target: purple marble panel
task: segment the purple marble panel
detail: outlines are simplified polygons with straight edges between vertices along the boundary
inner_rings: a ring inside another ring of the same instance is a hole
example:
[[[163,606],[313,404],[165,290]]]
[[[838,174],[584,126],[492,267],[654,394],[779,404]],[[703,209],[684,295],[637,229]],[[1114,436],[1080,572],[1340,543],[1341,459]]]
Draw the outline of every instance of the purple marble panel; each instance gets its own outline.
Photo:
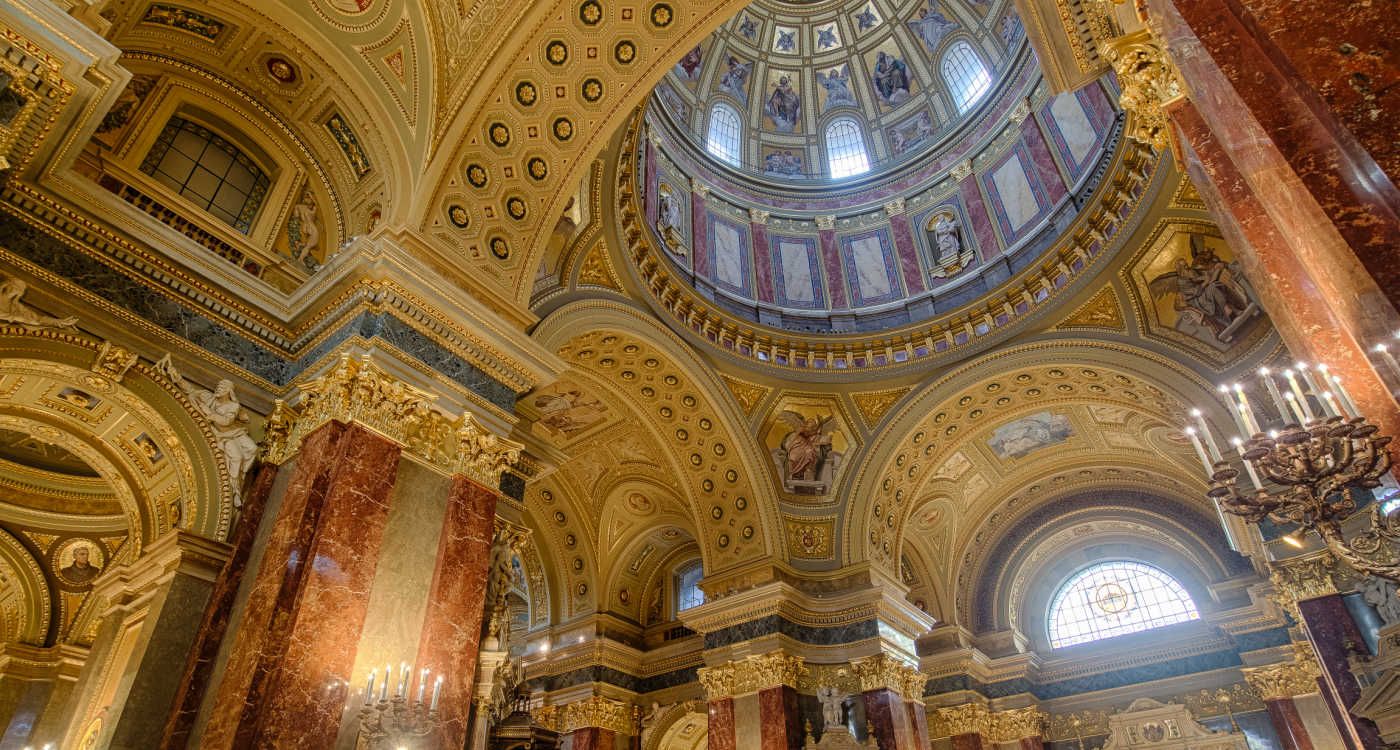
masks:
[[[899,214],[890,218],[891,229],[901,272],[903,276],[907,293],[911,295],[922,293],[926,288],[923,277],[923,273],[907,215]]]
[[[774,278],[769,243],[765,224],[751,221],[750,225],[758,301],[770,303],[774,301]]]
[[[971,175],[959,182],[959,192],[967,212],[976,242],[976,248],[981,259],[993,257],[1001,251],[985,201],[983,197],[976,177]]]
[[[819,241],[823,266],[830,304],[830,310],[842,310],[847,309],[846,294],[839,253],[834,229],[819,231]]]

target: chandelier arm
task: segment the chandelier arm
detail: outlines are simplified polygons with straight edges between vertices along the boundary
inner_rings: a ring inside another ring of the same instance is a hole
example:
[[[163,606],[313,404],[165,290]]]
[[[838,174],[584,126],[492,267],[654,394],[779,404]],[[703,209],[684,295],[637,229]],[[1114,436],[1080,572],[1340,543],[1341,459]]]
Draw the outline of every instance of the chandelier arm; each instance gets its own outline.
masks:
[[[1349,544],[1342,533],[1341,525],[1334,521],[1326,521],[1316,524],[1317,531],[1330,551],[1357,571],[1390,580],[1400,584],[1400,566],[1370,559]]]

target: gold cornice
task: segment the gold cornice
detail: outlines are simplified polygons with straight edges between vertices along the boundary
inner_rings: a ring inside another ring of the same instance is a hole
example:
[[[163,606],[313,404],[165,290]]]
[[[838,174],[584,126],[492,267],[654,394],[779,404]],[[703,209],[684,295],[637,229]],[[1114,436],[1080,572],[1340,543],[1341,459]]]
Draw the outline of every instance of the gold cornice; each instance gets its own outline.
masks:
[[[1269,700],[1294,697],[1313,693],[1319,690],[1317,678],[1320,674],[1315,660],[1308,661],[1294,661],[1242,669],[1245,678],[1251,688],[1264,700]],[[1311,647],[1303,644],[1310,651]]]
[[[585,728],[598,728],[612,731],[622,735],[633,735],[634,731],[632,719],[631,704],[597,695],[559,706],[550,706],[554,710],[546,713],[556,726],[556,731],[569,732]]]
[[[886,688],[894,691],[909,701],[922,702],[927,679],[917,668],[884,652],[868,658],[852,661],[851,668],[857,678],[861,692]]]
[[[1306,555],[1273,562],[1271,566],[1270,581],[1273,585],[1282,605],[1296,615],[1296,602],[1340,593],[1336,582],[1347,575],[1330,552],[1324,551],[1317,554]]]
[[[767,688],[781,686],[797,688],[800,680],[808,671],[802,658],[778,652],[751,656],[741,660],[698,670],[698,678],[705,690],[709,700],[713,700],[753,693]]]
[[[498,486],[501,473],[519,460],[522,445],[487,432],[468,411],[454,419],[435,408],[433,396],[391,377],[372,363],[368,357],[357,361],[343,354],[336,366],[326,374],[302,386],[301,397],[296,412],[279,400],[267,423],[264,450],[265,460],[281,464],[297,451],[303,438],[329,421],[357,423],[403,446],[406,451],[449,474],[461,474],[494,491]]]

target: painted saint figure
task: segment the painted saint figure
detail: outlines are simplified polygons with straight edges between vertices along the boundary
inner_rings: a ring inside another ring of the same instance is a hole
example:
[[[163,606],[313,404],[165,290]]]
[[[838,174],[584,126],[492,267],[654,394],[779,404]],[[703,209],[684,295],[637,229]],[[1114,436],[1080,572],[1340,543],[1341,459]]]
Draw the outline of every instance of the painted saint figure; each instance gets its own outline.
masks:
[[[731,55],[727,60],[727,68],[718,85],[719,90],[733,96],[743,104],[747,105],[747,88],[748,76],[752,67],[752,63],[743,61]]]
[[[791,84],[791,79],[784,74],[779,79],[765,104],[764,111],[772,121],[776,129],[781,132],[794,132],[797,128],[800,115],[800,96]]]
[[[958,27],[958,23],[947,18],[936,6],[936,0],[929,0],[929,7],[920,11],[917,19],[907,21],[908,25],[925,44],[930,55],[934,54],[942,40],[954,29]]]
[[[849,84],[849,65],[843,65],[826,73],[818,71],[816,75],[817,83],[822,86],[826,93],[823,111],[840,106],[857,106],[857,102],[851,92]]]
[[[782,446],[787,456],[787,471],[789,480],[811,480],[815,478],[821,462],[832,447],[832,440],[829,433],[834,426],[832,416],[804,418],[801,414],[785,409],[779,417],[794,428],[783,440]]]
[[[894,55],[882,51],[877,53],[877,59],[872,74],[872,79],[877,95],[886,106],[895,107],[908,100],[910,93],[910,83],[907,66]]]

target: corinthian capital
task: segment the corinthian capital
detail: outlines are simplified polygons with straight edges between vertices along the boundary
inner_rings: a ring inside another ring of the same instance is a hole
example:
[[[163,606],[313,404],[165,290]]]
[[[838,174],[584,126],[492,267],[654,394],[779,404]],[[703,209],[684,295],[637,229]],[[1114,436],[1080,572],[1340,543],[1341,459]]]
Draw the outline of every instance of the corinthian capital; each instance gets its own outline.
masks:
[[[1145,28],[1138,31],[1100,43],[1100,53],[1114,68],[1121,86],[1120,106],[1132,116],[1130,123],[1130,137],[1159,150],[1170,144],[1170,130],[1164,106],[1184,96],[1184,90],[1179,76],[1162,43]]]

